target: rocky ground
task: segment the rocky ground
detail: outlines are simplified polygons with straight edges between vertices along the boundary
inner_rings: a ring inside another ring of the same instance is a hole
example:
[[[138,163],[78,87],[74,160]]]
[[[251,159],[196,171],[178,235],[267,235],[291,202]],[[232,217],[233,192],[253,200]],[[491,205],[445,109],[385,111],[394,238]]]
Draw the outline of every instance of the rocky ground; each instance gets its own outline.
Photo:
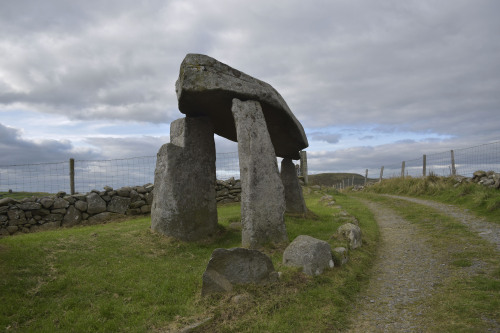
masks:
[[[381,236],[381,246],[375,263],[372,277],[366,290],[361,293],[355,305],[354,315],[350,332],[429,332],[429,324],[424,319],[422,315],[426,310],[420,302],[435,292],[434,288],[442,279],[450,274],[449,263],[445,255],[433,252],[427,244],[427,236],[414,225],[397,215],[394,211],[379,204],[366,200],[361,201],[373,212],[380,228]],[[449,215],[468,226],[482,237],[495,244],[500,252],[500,225],[487,222],[457,207],[425,200],[411,198],[392,196],[391,197],[410,201],[437,209],[443,214]]]

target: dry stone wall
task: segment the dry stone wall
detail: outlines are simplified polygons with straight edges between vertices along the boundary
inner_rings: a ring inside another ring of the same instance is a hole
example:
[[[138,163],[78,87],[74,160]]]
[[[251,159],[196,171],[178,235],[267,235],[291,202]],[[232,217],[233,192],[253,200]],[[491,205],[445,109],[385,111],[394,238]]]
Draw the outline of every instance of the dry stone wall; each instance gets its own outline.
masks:
[[[68,195],[64,192],[60,192],[55,195],[41,198],[26,198],[19,201],[8,197],[0,199],[0,237],[22,233],[34,232],[78,225],[88,225],[104,223],[121,217],[145,214],[150,214],[153,200],[154,184],[147,184],[142,186],[125,187],[115,190],[110,187],[105,187],[103,191],[94,190],[89,193]],[[232,178],[226,181],[217,180],[216,187],[216,201],[221,204],[240,201],[241,195],[241,182]]]

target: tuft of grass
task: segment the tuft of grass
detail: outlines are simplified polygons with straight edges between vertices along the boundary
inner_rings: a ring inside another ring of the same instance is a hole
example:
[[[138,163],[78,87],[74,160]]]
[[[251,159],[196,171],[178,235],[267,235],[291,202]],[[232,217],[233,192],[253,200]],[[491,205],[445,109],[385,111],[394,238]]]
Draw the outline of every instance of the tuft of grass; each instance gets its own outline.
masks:
[[[350,253],[350,264],[327,271],[319,277],[308,277],[297,269],[282,266],[282,248],[267,247],[262,250],[271,257],[277,271],[282,271],[282,278],[277,283],[263,287],[248,286],[237,288],[231,293],[201,298],[201,277],[214,249],[236,247],[241,245],[241,231],[230,226],[240,220],[240,205],[234,204],[222,206],[218,209],[220,233],[212,239],[200,242],[186,243],[150,232],[150,218],[143,218],[101,225],[79,227],[22,235],[0,239],[0,329],[8,331],[73,332],[116,332],[126,331],[135,332],[176,330],[211,317],[202,330],[215,332],[236,331],[319,331],[338,330],[345,327],[351,303],[362,285],[366,283],[378,239],[378,230],[371,213],[349,197],[338,194],[335,199],[343,208],[356,216],[364,229],[364,247]],[[307,197],[307,203],[313,214],[305,217],[287,216],[286,221],[290,241],[302,233],[328,241],[332,247],[342,245],[331,237],[341,222],[334,216],[336,209],[318,204],[321,193],[313,193]],[[249,296],[235,306],[234,295]]]

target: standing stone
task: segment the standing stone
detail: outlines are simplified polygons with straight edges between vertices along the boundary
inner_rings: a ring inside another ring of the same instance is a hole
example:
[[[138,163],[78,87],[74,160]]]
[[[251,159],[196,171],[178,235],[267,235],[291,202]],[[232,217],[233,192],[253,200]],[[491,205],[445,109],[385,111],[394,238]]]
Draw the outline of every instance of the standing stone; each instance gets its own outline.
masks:
[[[303,179],[305,185],[308,185],[308,176],[307,157],[307,152],[305,151],[300,151],[300,172]]]
[[[294,213],[303,214],[307,213],[307,208],[303,197],[302,188],[299,183],[297,175],[295,166],[292,160],[288,158],[284,158],[281,163],[281,178],[284,188],[286,207],[286,212],[290,213]]]
[[[263,113],[259,102],[253,101],[243,102],[237,99],[233,99],[232,111],[236,126],[239,156],[240,176],[242,189],[241,202],[242,230],[242,247],[257,248],[267,243],[279,243],[288,241],[284,220],[285,202],[283,185],[279,175],[275,153],[266,125]]]
[[[158,154],[155,172],[154,193],[151,214],[152,223],[151,228],[157,232],[186,241],[193,241],[205,238],[215,233],[217,229],[217,212],[215,190],[216,177],[215,168],[215,148],[213,127],[208,117],[185,117],[171,123],[170,134],[170,142],[161,147]]]

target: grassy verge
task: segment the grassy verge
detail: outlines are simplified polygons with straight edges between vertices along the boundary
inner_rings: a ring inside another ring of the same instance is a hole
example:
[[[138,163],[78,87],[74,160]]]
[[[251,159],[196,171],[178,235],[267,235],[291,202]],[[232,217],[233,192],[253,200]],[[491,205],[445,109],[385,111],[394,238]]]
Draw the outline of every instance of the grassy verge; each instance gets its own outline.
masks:
[[[50,193],[38,192],[11,192],[13,193],[5,192],[0,192],[0,199],[9,197],[10,198],[18,200],[25,198],[32,197],[41,197],[48,196],[52,195]]]
[[[424,301],[423,307],[431,310],[424,314],[433,331],[454,332],[485,332],[489,329],[498,330],[500,321],[500,260],[494,246],[486,242],[476,234],[470,231],[462,224],[449,217],[427,207],[401,200],[378,196],[371,194],[355,194],[375,201],[380,202],[395,210],[398,214],[412,223],[417,224],[428,236],[430,240],[430,245],[436,254],[447,259],[451,274],[435,287],[435,293]]]
[[[416,178],[408,177],[404,179],[398,178],[388,179],[374,185],[366,188],[365,191],[375,193],[386,193],[390,194],[414,196],[431,199],[439,202],[456,204],[469,209],[495,223],[500,223],[500,190],[473,183],[465,183],[456,185],[457,182],[451,177],[445,177],[430,176],[423,178]]]
[[[314,331],[337,330],[346,326],[349,304],[367,278],[367,272],[377,245],[378,232],[371,213],[346,196],[336,195],[337,202],[359,219],[364,235],[364,247],[350,253],[351,261],[346,266],[329,270],[319,277],[310,278],[296,270],[281,266],[282,249],[270,248],[265,250],[271,257],[277,270],[282,272],[282,279],[275,284],[263,288],[247,287],[238,289],[231,294],[200,298],[201,277],[213,250],[220,247],[227,248],[239,246],[241,241],[240,231],[228,226],[240,219],[239,205],[222,206],[219,210],[220,235],[208,242],[186,243],[166,238],[149,232],[150,219],[144,218],[122,222],[22,235],[0,239],[0,328],[7,331],[40,332],[65,332],[70,331],[91,332],[127,331],[131,332],[160,331],[179,328],[207,317],[213,318],[204,329],[216,332],[231,331]],[[313,193],[307,197],[308,205],[317,217],[311,218],[286,217],[290,241],[300,234],[306,234],[328,241],[333,247],[345,245],[330,237],[341,223],[334,215],[337,209],[319,204],[320,193]],[[237,294],[247,295],[246,301],[235,304],[233,298]]]

